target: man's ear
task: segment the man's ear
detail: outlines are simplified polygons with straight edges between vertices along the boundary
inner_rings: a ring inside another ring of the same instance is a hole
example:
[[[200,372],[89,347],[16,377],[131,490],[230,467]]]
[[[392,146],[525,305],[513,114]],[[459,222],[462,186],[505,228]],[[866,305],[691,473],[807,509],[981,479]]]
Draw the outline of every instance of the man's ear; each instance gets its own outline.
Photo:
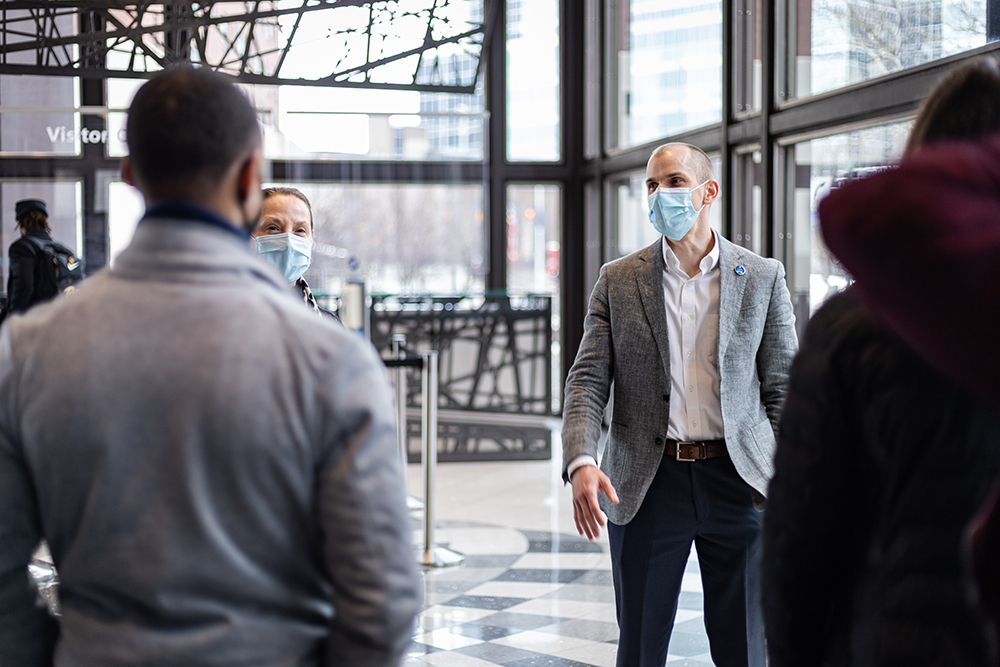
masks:
[[[703,203],[703,205],[711,204],[718,196],[720,192],[720,185],[718,181],[713,179],[706,184],[705,191],[705,197]]]
[[[253,233],[261,217],[263,204],[262,177],[263,159],[261,150],[257,147],[238,168],[236,185],[244,225],[248,233]]]
[[[237,182],[241,201],[245,201],[251,193],[258,192],[261,190],[262,180],[263,156],[260,148],[255,148],[243,163],[239,169],[238,178]]]
[[[121,162],[121,175],[124,182],[130,185],[135,186],[134,176],[129,156],[125,156]]]

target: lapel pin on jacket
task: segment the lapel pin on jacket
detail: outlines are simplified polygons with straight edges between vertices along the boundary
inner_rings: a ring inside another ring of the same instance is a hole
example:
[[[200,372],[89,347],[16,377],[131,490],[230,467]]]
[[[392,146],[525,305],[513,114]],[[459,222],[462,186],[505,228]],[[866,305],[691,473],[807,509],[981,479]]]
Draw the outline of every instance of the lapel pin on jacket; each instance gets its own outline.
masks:
[[[743,276],[746,272],[745,268],[742,264],[738,264],[734,269],[735,274],[739,276]]]

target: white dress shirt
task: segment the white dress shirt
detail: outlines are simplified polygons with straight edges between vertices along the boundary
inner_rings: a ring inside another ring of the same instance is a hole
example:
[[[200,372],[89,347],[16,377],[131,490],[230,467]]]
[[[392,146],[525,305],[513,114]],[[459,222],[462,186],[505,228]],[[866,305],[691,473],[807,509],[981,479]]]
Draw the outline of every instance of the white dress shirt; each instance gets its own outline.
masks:
[[[713,229],[713,247],[700,263],[700,273],[692,279],[683,270],[664,236],[661,243],[665,266],[662,278],[671,367],[669,413],[666,438],[676,440],[708,440],[723,439],[724,433],[721,409],[720,378],[718,364],[720,275],[718,265],[720,252],[717,234]],[[598,464],[592,455],[582,454],[571,461],[567,468],[569,478],[581,466]]]
[[[692,279],[682,270],[679,261],[664,238],[662,245],[665,267],[663,274],[663,287],[668,335],[671,376],[670,383],[669,420],[666,433],[667,439],[682,440],[703,440],[722,439],[724,434],[721,410],[720,381],[718,362],[720,277],[719,272],[719,242],[713,229],[713,247],[700,263],[700,273]]]

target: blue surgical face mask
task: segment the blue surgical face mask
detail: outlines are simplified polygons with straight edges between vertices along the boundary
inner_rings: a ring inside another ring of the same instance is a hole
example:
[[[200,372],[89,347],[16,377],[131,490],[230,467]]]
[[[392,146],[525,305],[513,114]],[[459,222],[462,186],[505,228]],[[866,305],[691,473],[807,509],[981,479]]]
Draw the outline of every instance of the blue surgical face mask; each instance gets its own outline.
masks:
[[[310,266],[312,243],[309,239],[290,233],[266,235],[256,237],[256,249],[259,256],[278,268],[290,283],[296,282]]]
[[[694,188],[665,188],[661,187],[648,195],[649,213],[650,222],[659,233],[672,240],[679,241],[689,232],[703,207],[695,210],[691,196],[693,190],[701,187],[709,182],[708,180]]]

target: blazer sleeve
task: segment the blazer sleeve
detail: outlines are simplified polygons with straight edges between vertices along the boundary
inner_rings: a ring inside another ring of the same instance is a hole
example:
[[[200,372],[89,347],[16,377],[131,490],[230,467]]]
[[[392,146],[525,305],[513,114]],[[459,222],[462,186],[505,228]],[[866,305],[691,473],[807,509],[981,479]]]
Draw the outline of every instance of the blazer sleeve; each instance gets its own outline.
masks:
[[[564,401],[562,438],[563,448],[563,479],[568,482],[567,467],[572,460],[582,454],[589,454],[596,459],[604,412],[608,404],[613,374],[614,361],[611,328],[611,310],[609,300],[607,266],[601,268],[598,281],[592,293],[584,325],[584,333],[575,361],[569,372],[566,383]]]
[[[28,468],[16,439],[16,413],[12,355],[8,327],[0,328],[0,506],[3,510],[0,514],[0,562],[0,664],[30,667],[51,667],[59,626],[38,603],[38,592],[28,573],[30,558],[42,537],[38,506]]]
[[[784,269],[780,262],[775,262],[776,271],[768,305],[768,311],[756,359],[757,369],[760,385],[761,400],[776,435],[779,421],[786,397],[789,370],[798,347],[794,316],[789,292],[786,283]]]
[[[8,303],[7,309],[9,313],[25,311],[32,303],[35,285],[35,269],[37,253],[33,248],[30,241],[20,238],[9,247],[9,272],[7,289]]]
[[[410,639],[413,620],[422,603],[420,581],[411,544],[412,530],[405,504],[404,486],[395,431],[395,415],[383,370],[367,342],[359,340],[347,354],[343,354],[325,385],[334,416],[326,438],[328,451],[320,466],[317,497],[323,557],[332,582],[334,615],[326,645],[326,664],[366,667],[387,667],[397,664]]]

